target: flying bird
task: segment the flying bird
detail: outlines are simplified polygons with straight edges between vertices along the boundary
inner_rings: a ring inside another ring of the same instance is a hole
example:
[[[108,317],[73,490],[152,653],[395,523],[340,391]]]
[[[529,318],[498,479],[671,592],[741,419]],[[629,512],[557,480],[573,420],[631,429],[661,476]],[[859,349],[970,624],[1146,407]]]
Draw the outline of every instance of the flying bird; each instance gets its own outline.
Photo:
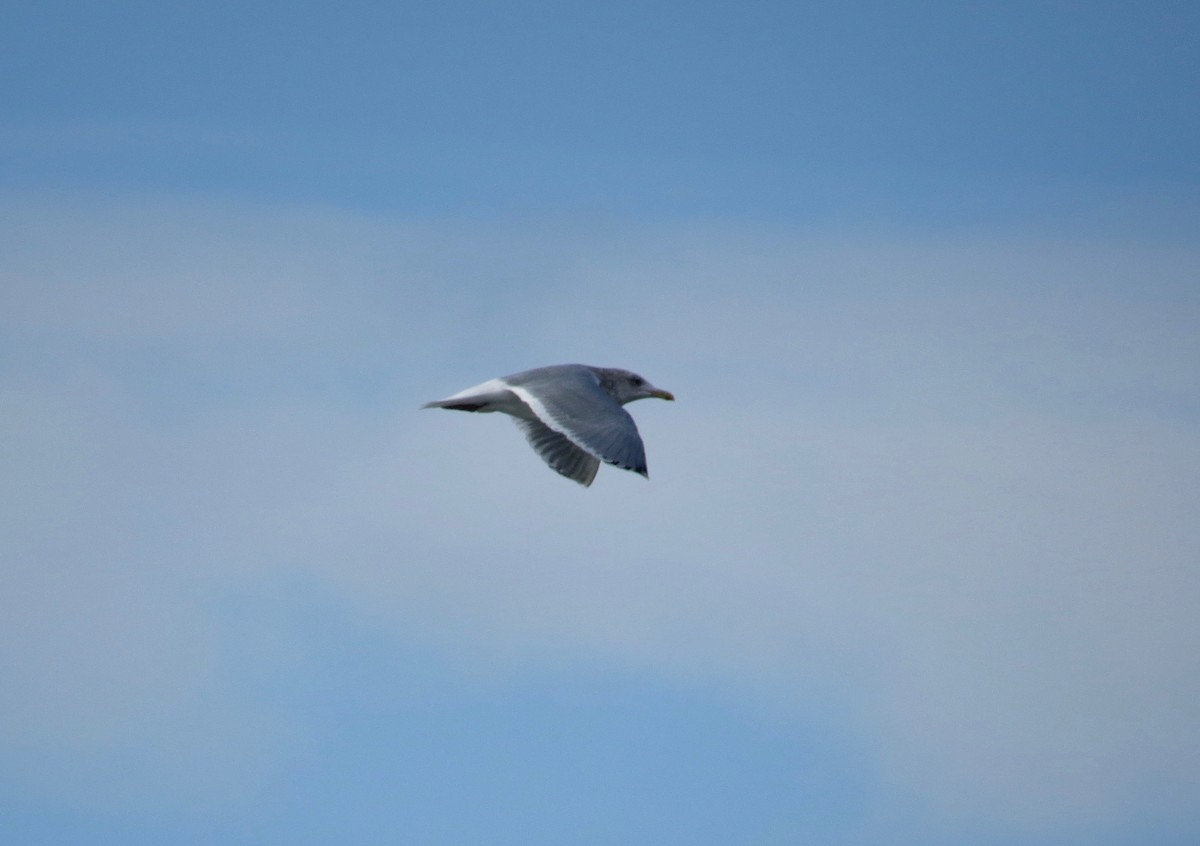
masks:
[[[649,478],[643,443],[633,419],[622,407],[626,403],[650,397],[674,401],[672,393],[656,388],[639,375],[623,369],[594,367],[580,364],[565,364],[538,368],[495,379],[464,390],[445,399],[424,404],[421,408],[439,408],[475,412],[502,412],[510,415],[539,456],[555,471],[587,487],[595,479],[601,460]]]

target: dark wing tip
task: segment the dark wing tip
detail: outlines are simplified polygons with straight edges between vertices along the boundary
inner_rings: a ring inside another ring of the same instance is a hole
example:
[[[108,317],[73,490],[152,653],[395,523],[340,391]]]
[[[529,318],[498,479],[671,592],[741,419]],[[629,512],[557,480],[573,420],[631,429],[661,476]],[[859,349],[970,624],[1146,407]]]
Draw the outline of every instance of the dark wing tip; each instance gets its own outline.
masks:
[[[648,470],[646,465],[634,466],[617,461],[605,459],[605,463],[607,463],[625,470],[637,473],[648,479]]]

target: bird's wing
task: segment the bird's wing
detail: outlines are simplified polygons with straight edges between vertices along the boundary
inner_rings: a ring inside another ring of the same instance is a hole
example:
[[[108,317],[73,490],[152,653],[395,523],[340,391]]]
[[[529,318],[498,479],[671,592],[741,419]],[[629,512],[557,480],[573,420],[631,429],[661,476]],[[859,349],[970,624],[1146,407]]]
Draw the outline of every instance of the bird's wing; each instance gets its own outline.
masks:
[[[648,476],[644,446],[633,418],[601,386],[595,374],[585,366],[566,365],[527,372],[502,380],[529,408],[544,426],[568,439],[574,446],[606,462]]]
[[[530,445],[549,466],[559,473],[585,486],[589,486],[595,478],[601,461],[577,446],[564,435],[551,429],[539,421],[514,417],[513,420],[525,435]]]

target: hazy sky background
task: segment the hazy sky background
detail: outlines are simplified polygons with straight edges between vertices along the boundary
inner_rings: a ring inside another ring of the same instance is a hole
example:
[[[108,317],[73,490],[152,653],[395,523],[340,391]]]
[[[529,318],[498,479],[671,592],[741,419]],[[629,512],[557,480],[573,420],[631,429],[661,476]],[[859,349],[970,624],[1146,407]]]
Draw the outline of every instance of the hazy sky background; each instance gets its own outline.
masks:
[[[1200,92],[1200,7],[1186,3],[515,4],[40,3],[0,11],[0,646],[0,840],[17,844],[813,844],[1030,846],[1195,844],[1200,833]],[[548,471],[503,418],[416,411],[420,403],[525,367],[572,361],[634,368],[679,399],[631,406],[647,444],[651,481],[606,467],[586,491]]]

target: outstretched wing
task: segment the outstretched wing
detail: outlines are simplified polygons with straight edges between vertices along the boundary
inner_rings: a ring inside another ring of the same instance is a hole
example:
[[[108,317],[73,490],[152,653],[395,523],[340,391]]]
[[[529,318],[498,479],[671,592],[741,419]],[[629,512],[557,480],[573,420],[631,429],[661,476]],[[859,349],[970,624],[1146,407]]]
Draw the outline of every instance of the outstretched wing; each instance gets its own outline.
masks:
[[[592,483],[599,468],[600,460],[578,447],[565,436],[549,428],[537,420],[512,418],[524,434],[532,447],[553,470],[587,487]]]
[[[632,417],[601,386],[598,378],[590,368],[580,365],[563,365],[530,371],[505,378],[504,382],[529,408],[544,427],[562,436],[579,449],[605,462],[648,476],[643,442]],[[534,443],[535,448],[546,458],[545,453]],[[527,430],[526,435],[535,443]]]

